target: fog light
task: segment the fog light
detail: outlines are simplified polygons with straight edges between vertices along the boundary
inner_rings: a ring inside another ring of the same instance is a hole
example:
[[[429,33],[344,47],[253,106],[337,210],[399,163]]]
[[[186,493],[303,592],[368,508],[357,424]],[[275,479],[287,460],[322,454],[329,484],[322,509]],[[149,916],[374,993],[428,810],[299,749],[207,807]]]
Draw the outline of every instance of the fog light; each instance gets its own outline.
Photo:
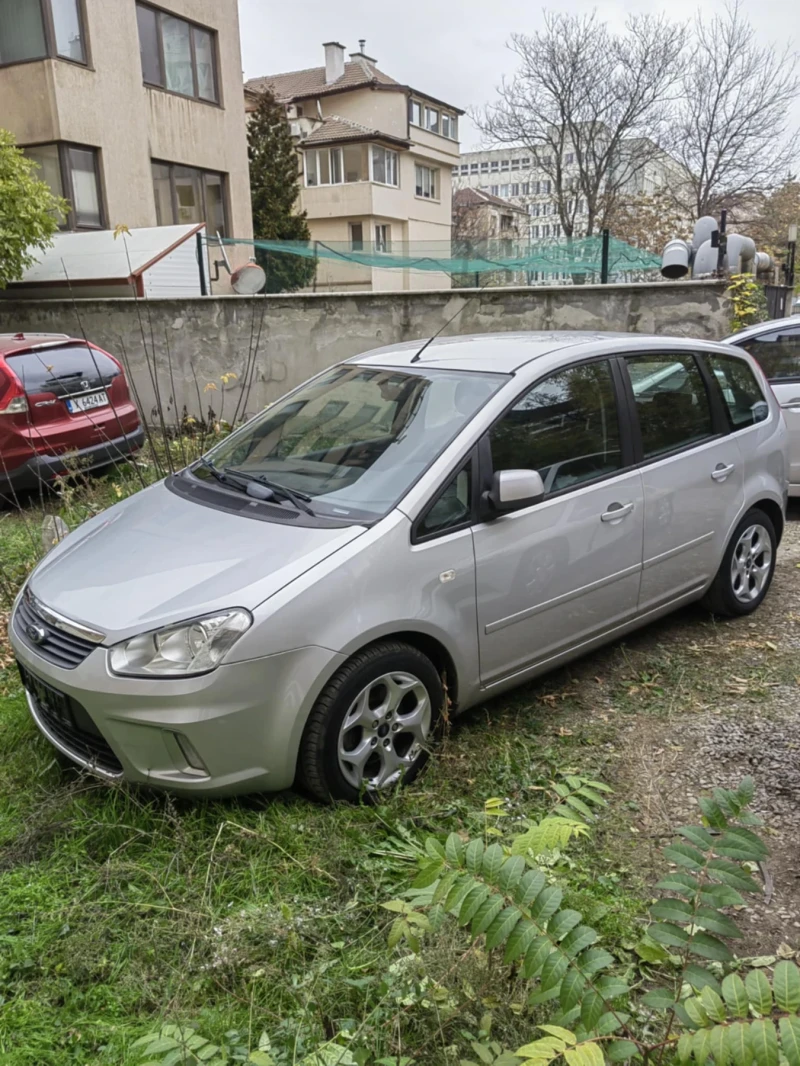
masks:
[[[187,764],[187,769],[203,776],[210,776],[208,769],[189,739],[182,734],[178,733],[173,733],[182,754]]]

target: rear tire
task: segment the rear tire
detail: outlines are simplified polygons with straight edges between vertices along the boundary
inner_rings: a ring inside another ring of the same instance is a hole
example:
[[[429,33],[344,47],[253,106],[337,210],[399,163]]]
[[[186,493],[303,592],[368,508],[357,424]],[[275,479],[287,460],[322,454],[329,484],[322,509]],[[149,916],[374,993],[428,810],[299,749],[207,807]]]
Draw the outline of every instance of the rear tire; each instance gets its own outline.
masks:
[[[714,581],[703,599],[703,604],[715,615],[723,617],[735,617],[750,614],[760,605],[769,590],[774,572],[777,548],[777,535],[770,517],[758,508],[753,508],[745,514],[733,533]]]
[[[379,794],[416,779],[426,762],[445,699],[442,683],[432,662],[418,649],[399,641],[382,641],[354,655],[333,677],[312,708],[301,742],[297,773],[299,783],[321,802],[371,800]]]

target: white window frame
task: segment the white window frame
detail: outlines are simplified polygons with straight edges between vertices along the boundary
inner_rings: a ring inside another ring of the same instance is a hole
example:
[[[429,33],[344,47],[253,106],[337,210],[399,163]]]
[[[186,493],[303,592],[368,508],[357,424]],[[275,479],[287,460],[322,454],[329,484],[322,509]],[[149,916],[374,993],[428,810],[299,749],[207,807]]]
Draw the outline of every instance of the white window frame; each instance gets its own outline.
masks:
[[[510,162],[508,159],[500,160],[500,171],[508,171],[509,169]]]
[[[425,111],[425,129],[429,132],[440,134],[441,130],[441,114],[438,108],[426,106]],[[435,115],[435,121],[433,117]]]
[[[374,227],[374,240],[373,251],[381,253],[389,253],[391,250],[391,224],[376,224]]]
[[[490,167],[491,171],[495,172],[499,171],[499,160],[490,160]]]
[[[303,153],[304,157],[304,180],[306,188],[313,188],[344,184],[344,171],[342,151],[341,147],[333,147],[331,148],[305,149]],[[308,158],[312,153],[315,157],[316,172],[317,180],[313,185],[308,183]],[[328,153],[328,167],[329,179],[326,183],[320,180],[321,171],[320,162],[320,157],[322,153]],[[332,181],[334,173],[333,156],[338,153],[338,168],[340,181]]]
[[[520,188],[519,183],[511,183],[511,196],[516,197],[520,195]]]
[[[418,198],[436,201],[439,197],[440,192],[439,185],[438,169],[429,167],[420,163],[415,163],[415,196]],[[426,186],[429,191],[425,192]],[[418,191],[422,188],[422,192]]]
[[[458,140],[458,120],[456,115],[446,111],[442,111],[440,125],[441,135],[453,140]]]
[[[506,182],[506,184],[500,184],[500,196],[503,198],[507,198],[509,194],[509,186]]]
[[[392,150],[379,145],[371,145],[369,147],[368,159],[369,157],[369,171],[370,181],[373,183],[395,188],[399,187],[399,160],[398,153]],[[374,162],[373,153],[377,151],[383,152],[385,156],[385,167],[387,175],[387,179],[392,176],[394,180],[381,181],[375,178],[374,173]]]
[[[425,117],[425,107],[420,101],[410,97],[409,102],[409,123],[419,128],[424,128],[423,125]],[[414,116],[415,108],[419,115],[419,121],[415,121]]]

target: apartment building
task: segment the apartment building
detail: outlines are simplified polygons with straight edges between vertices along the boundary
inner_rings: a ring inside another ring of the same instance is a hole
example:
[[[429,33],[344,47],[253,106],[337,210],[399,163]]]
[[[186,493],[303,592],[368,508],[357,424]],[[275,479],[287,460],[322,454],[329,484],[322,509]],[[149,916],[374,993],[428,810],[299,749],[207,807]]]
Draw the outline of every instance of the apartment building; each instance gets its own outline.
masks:
[[[313,68],[250,79],[245,86],[245,108],[254,111],[259,93],[268,88],[285,107],[298,150],[301,188],[298,209],[306,211],[312,240],[321,246],[315,287],[319,290],[408,289],[450,287],[450,275],[432,271],[382,268],[372,263],[380,256],[411,255],[420,258],[448,254],[451,231],[451,172],[459,160],[458,125],[462,110],[395,80],[378,68],[376,60],[366,54],[363,40],[357,51],[345,56],[345,47],[336,41],[324,45],[324,64]],[[355,252],[371,256],[371,265],[358,265],[325,255],[330,251]]]
[[[133,0],[0,0],[0,124],[12,131],[24,152],[41,166],[40,176],[71,205],[61,229],[77,231],[206,222],[209,234],[252,236],[245,120],[241,108],[241,64],[237,0],[165,0],[157,5]]]
[[[463,153],[457,166],[453,166],[452,177],[455,187],[478,189],[508,200],[527,211],[529,220],[527,237],[532,240],[560,240],[563,235],[552,182],[529,149],[504,147],[500,149]],[[684,173],[679,163],[667,154],[649,146],[647,162],[640,167],[627,185],[626,191],[633,195],[642,194],[650,195],[656,191],[683,179]],[[583,222],[586,217],[586,200],[577,194],[577,204],[568,203],[568,213],[576,207],[576,235],[581,235]],[[575,165],[574,153],[566,151],[563,161],[565,169]]]

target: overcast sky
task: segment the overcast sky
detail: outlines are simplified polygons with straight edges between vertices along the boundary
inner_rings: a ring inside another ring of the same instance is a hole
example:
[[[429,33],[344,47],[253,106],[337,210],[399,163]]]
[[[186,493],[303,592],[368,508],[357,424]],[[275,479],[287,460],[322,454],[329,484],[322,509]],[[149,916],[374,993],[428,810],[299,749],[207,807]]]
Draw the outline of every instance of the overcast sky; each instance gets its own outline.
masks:
[[[376,58],[381,69],[395,79],[464,109],[490,101],[503,74],[512,73],[515,63],[505,43],[512,32],[533,32],[542,25],[542,6],[521,0],[400,0],[390,4],[382,0],[239,0],[244,74],[250,77],[323,65],[323,41],[338,40],[349,51],[358,51],[358,38],[366,38],[366,53]],[[628,13],[649,10],[667,10],[673,19],[691,19],[698,7],[697,0],[567,0],[553,0],[550,8],[581,13],[597,9],[606,22],[621,28]],[[800,43],[800,4],[795,0],[744,0],[745,10],[763,43]],[[466,118],[461,125],[461,149],[479,148],[479,137]],[[722,6],[722,0],[702,0],[706,15]],[[793,116],[800,125],[800,105]]]

